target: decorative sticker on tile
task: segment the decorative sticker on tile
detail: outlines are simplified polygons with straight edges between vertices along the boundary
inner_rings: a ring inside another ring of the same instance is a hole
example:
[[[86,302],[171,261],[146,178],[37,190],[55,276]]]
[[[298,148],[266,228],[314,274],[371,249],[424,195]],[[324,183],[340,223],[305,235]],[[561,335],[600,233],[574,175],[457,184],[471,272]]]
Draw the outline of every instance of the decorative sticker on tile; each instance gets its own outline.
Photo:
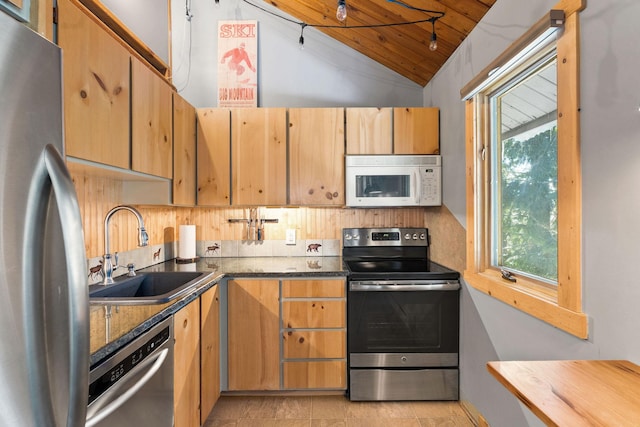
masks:
[[[220,245],[218,242],[214,242],[210,245],[206,246],[206,249],[204,253],[205,256],[219,256],[221,251],[220,249]]]
[[[97,283],[104,279],[103,262],[102,258],[96,258],[92,260],[88,260],[89,265],[88,269],[89,273],[88,275],[89,283]]]
[[[307,256],[321,256],[322,254],[322,244],[317,241],[313,240],[307,240],[307,248],[306,250]]]

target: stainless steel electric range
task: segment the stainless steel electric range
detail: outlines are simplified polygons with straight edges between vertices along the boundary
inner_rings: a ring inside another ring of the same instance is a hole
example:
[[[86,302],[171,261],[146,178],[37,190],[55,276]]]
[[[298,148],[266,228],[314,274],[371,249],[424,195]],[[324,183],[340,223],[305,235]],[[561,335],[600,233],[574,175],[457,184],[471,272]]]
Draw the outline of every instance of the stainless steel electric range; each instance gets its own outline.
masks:
[[[343,230],[343,258],[349,271],[348,285],[347,340],[349,375],[349,396],[351,400],[374,401],[397,400],[457,400],[459,377],[458,362],[459,340],[459,273],[429,260],[429,237],[427,228],[348,228]]]

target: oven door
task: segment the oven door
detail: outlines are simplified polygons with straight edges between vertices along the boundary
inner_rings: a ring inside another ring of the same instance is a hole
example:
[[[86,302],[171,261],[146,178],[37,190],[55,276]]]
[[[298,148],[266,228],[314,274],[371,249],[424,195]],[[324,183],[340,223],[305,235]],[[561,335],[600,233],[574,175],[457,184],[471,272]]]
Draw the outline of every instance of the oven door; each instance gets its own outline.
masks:
[[[458,365],[459,334],[459,294],[460,284],[456,281],[353,281],[349,284],[348,307],[348,350],[350,357],[350,367],[450,367]]]

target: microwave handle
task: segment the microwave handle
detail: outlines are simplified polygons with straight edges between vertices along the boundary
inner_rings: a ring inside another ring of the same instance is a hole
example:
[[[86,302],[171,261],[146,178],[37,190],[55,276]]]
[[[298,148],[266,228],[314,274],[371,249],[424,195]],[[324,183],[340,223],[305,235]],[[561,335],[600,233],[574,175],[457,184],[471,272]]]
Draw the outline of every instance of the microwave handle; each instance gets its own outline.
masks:
[[[414,175],[414,183],[413,187],[414,193],[414,200],[416,205],[420,205],[422,194],[422,185],[420,177],[420,169],[416,168],[413,173]]]

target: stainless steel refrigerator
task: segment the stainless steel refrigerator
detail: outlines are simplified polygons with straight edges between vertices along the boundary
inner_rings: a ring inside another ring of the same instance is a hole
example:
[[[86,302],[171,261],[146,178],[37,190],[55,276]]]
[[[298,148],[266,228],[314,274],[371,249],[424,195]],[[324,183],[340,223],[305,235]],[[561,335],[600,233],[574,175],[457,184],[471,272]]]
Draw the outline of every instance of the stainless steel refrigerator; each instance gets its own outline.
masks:
[[[61,52],[59,48],[0,11],[0,321],[0,426],[84,426],[87,407],[89,363],[89,310],[85,252],[80,212],[73,184],[64,162],[62,103]]]

